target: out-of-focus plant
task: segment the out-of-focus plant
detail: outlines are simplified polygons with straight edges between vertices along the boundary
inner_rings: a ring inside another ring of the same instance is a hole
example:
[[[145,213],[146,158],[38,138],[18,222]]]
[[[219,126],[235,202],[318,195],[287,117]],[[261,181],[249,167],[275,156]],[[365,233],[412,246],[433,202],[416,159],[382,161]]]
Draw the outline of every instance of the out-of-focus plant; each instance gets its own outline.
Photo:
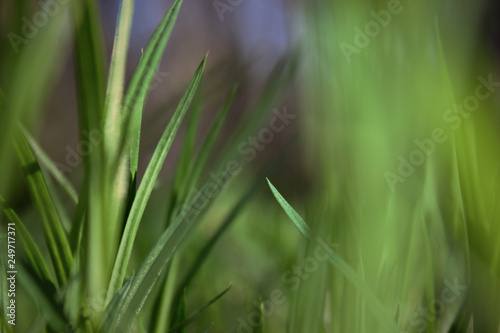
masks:
[[[304,216],[312,232],[302,257],[312,256],[317,236],[331,235],[341,246],[317,272],[302,283],[295,297],[295,306],[289,317],[288,332],[494,332],[499,330],[499,256],[498,175],[499,167],[498,108],[500,81],[484,45],[477,42],[481,33],[480,4],[472,1],[332,1],[308,2],[305,60],[308,72],[304,101],[307,129],[309,171],[315,179],[315,189]],[[304,223],[283,198],[276,197],[298,227]]]

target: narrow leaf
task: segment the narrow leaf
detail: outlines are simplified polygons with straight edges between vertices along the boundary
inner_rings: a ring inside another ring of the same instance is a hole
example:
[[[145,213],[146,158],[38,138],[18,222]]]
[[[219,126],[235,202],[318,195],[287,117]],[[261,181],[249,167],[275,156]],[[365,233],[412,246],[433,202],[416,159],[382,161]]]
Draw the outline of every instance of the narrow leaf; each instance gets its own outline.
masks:
[[[269,186],[273,194],[285,212],[289,217],[304,237],[309,238],[311,233],[310,232],[310,228],[297,212],[292,208],[289,204],[281,195],[276,188],[275,188],[268,179]]]
[[[31,267],[35,270],[38,279],[52,282],[52,279],[44,259],[38,247],[32,238],[29,232],[13,209],[8,207],[4,199],[0,195],[0,205],[7,219],[10,223],[14,223],[14,227],[18,238],[21,241],[23,250]]]
[[[393,316],[388,312],[380,301],[373,293],[363,280],[350,265],[346,263],[343,259],[320,238],[317,238],[318,243],[328,251],[328,259],[332,265],[338,269],[360,292],[366,300],[369,309],[384,329],[388,332],[401,332],[393,319]],[[285,211],[306,238],[307,236],[302,232],[301,228],[307,226],[300,216],[285,200],[268,180],[270,187],[278,201]],[[304,229],[307,230],[307,235],[310,235],[309,229]]]
[[[131,160],[130,171],[133,176],[137,170],[139,151],[140,130],[142,115],[142,109],[147,93],[159,64],[165,47],[177,18],[182,2],[182,0],[175,0],[174,2],[161,21],[153,34],[144,51],[141,59],[137,67],[132,76],[125,95],[123,107],[125,118],[124,130],[122,134],[119,151],[121,152],[125,145],[125,141],[129,139],[130,145]]]
[[[168,152],[170,148],[181,122],[187,110],[202,76],[203,70],[205,65],[206,57],[205,57],[195,73],[173,116],[163,134],[157,146],[143,177],[126,223],[124,231],[115,263],[108,292],[107,303],[109,302],[112,296],[121,286],[123,282],[137,232],[140,223],[149,198]]]
[[[43,150],[38,144],[34,138],[30,135],[26,129],[22,127],[23,134],[24,134],[31,148],[35,154],[42,167],[46,169],[50,174],[57,182],[66,193],[71,200],[76,204],[78,201],[78,196],[76,191],[71,183],[67,178],[58,168],[47,154]]]
[[[63,228],[54,204],[39,166],[28,143],[19,129],[16,142],[16,151],[24,172],[25,179],[29,192],[41,218],[45,239],[47,243],[58,282],[63,286],[67,280],[72,261],[72,256],[66,233]]]
[[[201,307],[190,315],[182,322],[175,326],[167,332],[172,333],[176,333],[183,332],[181,330],[192,322],[204,311],[214,303],[228,292],[231,287],[230,285],[229,287],[225,289],[225,290],[218,294]]]

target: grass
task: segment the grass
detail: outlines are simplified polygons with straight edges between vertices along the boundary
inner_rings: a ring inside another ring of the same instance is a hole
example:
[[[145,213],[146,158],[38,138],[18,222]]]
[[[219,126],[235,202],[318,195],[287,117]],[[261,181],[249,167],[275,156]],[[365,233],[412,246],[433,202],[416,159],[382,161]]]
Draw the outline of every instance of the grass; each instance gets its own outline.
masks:
[[[200,54],[198,67],[187,69],[191,76],[173,109],[143,173],[139,174],[144,109],[149,90],[184,1],[175,0],[153,33],[128,81],[125,75],[135,1],[121,0],[111,55],[106,55],[98,1],[87,0],[64,5],[33,38],[14,47],[2,43],[0,87],[0,182],[2,272],[16,269],[16,326],[9,324],[10,280],[0,280],[1,332],[450,332],[497,332],[500,326],[498,211],[498,96],[493,55],[477,41],[480,5],[469,3],[449,16],[450,1],[401,2],[398,8],[388,8],[392,2],[313,1],[305,5],[303,45],[278,64],[247,113],[227,134],[227,123],[239,94],[238,88],[222,92],[226,97],[209,126],[203,126],[205,97],[203,86],[208,54]],[[73,51],[80,141],[86,140],[85,133],[97,133],[103,139],[82,160],[80,179],[66,177],[37,140],[36,129],[44,118],[42,111],[69,49]],[[302,84],[296,97],[303,109],[297,121],[302,133],[279,152],[270,153],[270,162],[261,170],[245,162],[239,145],[263,128],[264,120],[299,72]],[[12,16],[5,23],[6,30],[20,32],[19,21],[30,9],[21,1],[3,5]],[[367,44],[360,47],[354,27],[361,27],[391,12],[391,20],[376,33],[366,33]],[[180,145],[178,162],[169,182],[160,181],[160,174],[176,141]],[[454,110],[454,105],[470,101],[475,95],[478,107]],[[16,236],[15,252],[8,252],[8,237]],[[354,44],[356,51],[347,55],[341,43]],[[302,172],[285,170],[292,159]],[[30,197],[21,204],[15,198],[26,191]],[[295,185],[302,175],[309,186]],[[476,97],[480,90],[488,97]]]

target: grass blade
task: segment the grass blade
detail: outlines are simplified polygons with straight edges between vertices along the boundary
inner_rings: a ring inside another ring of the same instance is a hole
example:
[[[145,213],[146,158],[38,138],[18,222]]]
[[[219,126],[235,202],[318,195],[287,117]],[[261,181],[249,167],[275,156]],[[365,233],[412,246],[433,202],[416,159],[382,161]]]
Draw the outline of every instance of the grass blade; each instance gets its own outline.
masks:
[[[24,171],[24,176],[29,192],[41,218],[44,234],[49,250],[57,279],[60,285],[65,285],[70,271],[72,260],[71,249],[66,235],[42,174],[37,161],[29,145],[21,131],[19,129],[16,144],[16,151],[22,167]]]
[[[52,279],[44,259],[38,247],[32,238],[29,232],[24,225],[18,216],[12,208],[8,207],[4,199],[0,195],[0,206],[2,209],[9,222],[14,223],[17,235],[22,244],[23,249],[26,256],[30,265],[34,270],[37,275],[38,279],[52,282]]]
[[[149,88],[154,77],[154,73],[158,67],[160,61],[165,47],[175,23],[182,1],[183,0],[175,0],[174,2],[161,21],[144,50],[142,57],[137,67],[132,76],[125,95],[123,107],[125,119],[124,129],[120,143],[119,152],[127,145],[125,141],[128,139],[131,145],[130,150],[130,156],[131,160],[130,169],[132,175],[136,175],[139,153],[140,130],[142,115],[142,108]]]
[[[183,142],[175,177],[167,213],[167,227],[172,220],[176,208],[179,201],[179,196],[191,164],[194,158],[194,154],[199,120],[200,116],[202,93],[202,85],[200,84],[192,103],[192,110],[189,116],[186,132]]]
[[[199,152],[193,164],[191,162],[186,175],[187,183],[181,187],[180,191],[178,204],[182,205],[183,202],[188,199],[188,196],[199,181],[201,175],[207,164],[221,130],[226,119],[234,98],[236,91],[236,86],[230,94],[221,110],[217,116],[208,133],[204,140]]]
[[[288,203],[281,195],[278,191],[272,184],[268,179],[268,183],[271,190],[276,199],[286,213],[304,237],[309,238],[311,234],[309,226],[306,223],[301,217]]]
[[[385,329],[388,332],[401,332],[395,323],[390,313],[386,310],[382,304],[352,267],[348,264],[334,251],[330,248],[328,252],[328,259],[332,265],[340,271],[361,293],[365,299],[368,307],[374,316]],[[268,181],[269,185],[277,200],[290,218],[305,237],[309,239],[310,232],[304,220],[300,216],[279,193],[273,185]],[[322,239],[318,237],[318,242],[323,243]],[[329,247],[326,243],[325,248]]]
[[[170,327],[170,332],[174,331],[180,333],[187,333],[187,325],[188,324],[184,325],[183,324],[186,320],[188,317],[186,304],[186,300],[185,293],[181,298],[179,303],[175,304],[175,307],[173,316]]]
[[[182,322],[172,328],[167,332],[169,333],[175,333],[184,332],[183,328],[190,324],[192,322],[204,311],[210,306],[223,296],[230,290],[231,286],[230,286],[224,290],[220,293],[218,294],[201,307],[190,315]]]
[[[71,183],[58,168],[50,158],[43,150],[38,144],[35,139],[31,136],[25,128],[22,128],[23,133],[42,167],[46,169],[50,174],[57,182],[66,193],[71,200],[76,204],[78,201],[78,196],[76,191]]]
[[[75,37],[75,64],[80,140],[86,140],[85,134],[102,133],[102,119],[105,96],[106,69],[103,35],[98,9],[97,0],[84,0],[75,5],[76,26]],[[102,187],[104,183],[102,177],[103,172],[102,145],[94,145],[90,154],[83,155],[84,179],[83,187],[88,197],[79,199],[85,204],[86,215],[84,223],[87,242],[87,260],[85,264],[85,273],[87,277],[88,297],[95,298],[101,290],[105,288],[109,278],[109,267],[112,261],[111,255],[114,255],[108,245],[107,237],[105,212],[107,203],[103,194]]]
[[[121,114],[123,98],[123,89],[125,82],[125,78],[127,55],[134,5],[134,0],[121,0],[120,9],[117,22],[117,27],[115,35],[110,65],[106,96],[104,110],[104,133],[105,155],[114,161],[114,154],[116,154],[119,142],[120,134],[123,130],[120,126],[121,122]]]
[[[144,304],[159,276],[179,247],[194,232],[194,227],[208,210],[215,199],[221,192],[214,196],[204,197],[204,193],[215,184],[207,183],[189,203],[185,207],[156,243],[143,261],[137,272],[122,288],[110,303],[104,327],[100,330],[103,332],[122,332],[133,323]],[[200,198],[204,198],[203,204],[199,205]]]
[[[113,270],[113,273],[108,291],[107,304],[111,299],[112,295],[119,290],[123,282],[138,228],[148,200],[168,152],[182,120],[187,110],[201,79],[206,59],[205,57],[195,73],[173,116],[163,134],[157,146],[149,164],[139,188],[126,223],[125,228]]]
[[[47,322],[53,330],[60,332],[64,331],[66,325],[69,321],[64,317],[62,305],[55,301],[53,297],[56,293],[56,290],[53,284],[45,281],[45,282],[38,280],[28,268],[19,263],[18,262],[17,267],[18,272],[17,277],[24,288],[31,297],[37,304],[42,313],[45,317]]]

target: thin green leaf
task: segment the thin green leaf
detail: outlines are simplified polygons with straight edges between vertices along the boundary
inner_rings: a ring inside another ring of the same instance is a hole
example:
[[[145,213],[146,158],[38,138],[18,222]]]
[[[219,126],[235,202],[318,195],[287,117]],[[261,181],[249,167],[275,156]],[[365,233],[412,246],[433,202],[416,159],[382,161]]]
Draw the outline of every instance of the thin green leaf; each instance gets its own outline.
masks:
[[[182,186],[179,195],[179,203],[182,204],[187,198],[200,179],[201,175],[207,164],[210,156],[215,146],[215,144],[218,138],[231,106],[236,92],[236,86],[231,92],[225,103],[211,127],[206,137],[194,162],[190,164],[186,177],[187,183]]]
[[[105,96],[106,68],[103,35],[97,0],[84,0],[75,5],[75,65],[80,141],[88,140],[85,136],[94,133],[102,134],[102,125]],[[111,248],[112,243],[107,238],[114,236],[106,232],[107,223],[105,214],[108,203],[104,194],[103,163],[102,144],[93,145],[91,153],[82,155],[84,171],[84,181],[82,185],[88,198],[82,199],[86,206],[85,223],[85,237],[88,241],[85,268],[87,280],[88,297],[94,298],[106,287],[109,280],[109,267],[112,262],[114,254]]]
[[[141,59],[136,69],[133,74],[127,89],[124,99],[123,107],[125,119],[124,128],[120,142],[119,153],[126,145],[126,140],[131,143],[130,151],[130,171],[133,176],[137,171],[139,152],[140,130],[142,118],[142,109],[147,93],[159,64],[164,50],[178,15],[183,0],[175,0],[159,24],[145,48]]]
[[[218,294],[205,304],[197,310],[191,314],[182,322],[172,328],[167,332],[170,333],[185,332],[181,330],[192,322],[204,311],[210,306],[223,296],[230,290],[231,286],[225,289],[225,290]]]
[[[120,6],[110,65],[104,111],[104,140],[106,156],[113,160],[118,149],[120,134],[124,129],[120,128],[121,122],[121,115],[123,96],[123,88],[125,84],[125,78],[127,55],[134,5],[134,0],[122,0]]]
[[[189,117],[185,136],[183,142],[178,164],[176,169],[176,173],[167,212],[167,226],[169,225],[174,215],[175,209],[179,200],[179,195],[182,189],[189,168],[194,159],[194,153],[200,115],[202,94],[202,84],[200,84],[192,103],[191,111]]]
[[[143,261],[137,272],[122,288],[113,299],[108,307],[107,319],[101,331],[104,332],[121,332],[133,323],[143,306],[156,281],[180,245],[185,242],[187,238],[193,234],[194,228],[211,206],[216,198],[220,195],[220,191],[214,196],[205,196],[206,191],[215,185],[211,183],[208,183],[200,189],[198,193],[184,208],[176,217],[173,222],[161,236]]]
[[[76,204],[78,201],[78,196],[76,191],[71,183],[63,173],[59,169],[54,163],[51,159],[43,150],[36,141],[28,132],[24,127],[21,127],[24,134],[31,148],[35,154],[38,160],[42,167],[46,169],[50,174],[57,182],[66,193],[71,200]]]
[[[82,240],[84,228],[84,224],[86,211],[87,201],[87,187],[83,186],[81,190],[79,198],[73,217],[71,224],[71,228],[69,234],[69,241],[72,253],[76,254],[76,253],[80,246]]]
[[[10,145],[12,139],[15,135],[18,120],[24,124],[35,123],[43,110],[43,106],[50,91],[55,83],[61,68],[60,64],[64,62],[66,54],[65,50],[68,45],[70,35],[67,26],[68,13],[67,8],[70,6],[61,6],[59,13],[50,19],[38,32],[35,38],[30,38],[28,43],[19,42],[12,46],[16,55],[15,60],[7,66],[2,66],[2,71],[9,67],[9,76],[3,78],[2,82],[8,82],[5,92],[5,111],[0,120],[0,171],[0,189],[3,194],[5,182],[10,175],[11,159],[9,158],[12,151]],[[29,12],[19,12],[19,17],[16,23],[23,24],[21,18]],[[21,5],[19,10],[24,10],[31,6]],[[2,98],[0,92],[0,105]]]
[[[175,306],[172,319],[171,322],[170,328],[170,332],[176,332],[183,333],[187,333],[187,324],[183,325],[187,318],[188,318],[185,293],[181,298],[180,300],[181,301],[176,304],[174,304]]]
[[[332,265],[338,269],[361,293],[365,299],[368,307],[374,316],[384,328],[388,332],[400,332],[391,315],[384,307],[380,301],[373,293],[363,280],[350,265],[346,263],[343,259],[320,238],[318,238],[318,242],[323,247],[328,250],[328,259]],[[278,201],[290,218],[300,230],[306,226],[307,226],[300,216],[279,193],[268,180],[270,187]],[[307,231],[307,235],[311,235],[308,229]],[[301,231],[304,236],[308,238],[305,234]]]
[[[21,131],[19,129],[16,141],[16,151],[24,172],[25,180],[30,194],[40,216],[46,242],[48,246],[57,279],[60,285],[64,285],[67,280],[72,261],[71,249],[65,232],[63,228],[58,214],[37,161],[29,145]]]
[[[123,282],[137,232],[140,223],[150,195],[178,129],[193,97],[202,75],[206,60],[206,56],[196,71],[173,116],[163,134],[156,148],[139,187],[126,223],[124,231],[115,263],[108,292],[107,303],[109,302],[112,296],[121,286]]]
[[[181,281],[172,302],[175,304],[179,301],[184,289],[188,287],[193,279],[201,268],[219,240],[229,228],[236,219],[240,212],[266,182],[266,177],[274,173],[277,168],[282,162],[296,142],[296,137],[287,146],[275,159],[270,166],[265,169],[256,179],[252,186],[248,190],[239,200],[225,219],[215,233],[200,251],[198,255]]]
[[[271,183],[268,178],[268,183],[271,190],[278,202],[294,224],[304,237],[309,238],[311,234],[309,226],[306,223],[301,217],[289,204],[282,196],[278,191]]]
[[[38,279],[44,280],[52,282],[52,279],[44,259],[38,247],[32,238],[29,232],[13,209],[8,207],[3,197],[0,196],[0,205],[7,219],[10,223],[14,223],[17,237],[21,241],[23,250],[31,266],[36,272]]]
[[[54,298],[56,291],[55,287],[50,283],[38,280],[29,269],[18,262],[17,267],[18,273],[16,276],[26,291],[37,304],[50,327],[59,332],[64,331],[66,323],[68,323],[68,319],[64,317],[62,305],[57,302]]]

